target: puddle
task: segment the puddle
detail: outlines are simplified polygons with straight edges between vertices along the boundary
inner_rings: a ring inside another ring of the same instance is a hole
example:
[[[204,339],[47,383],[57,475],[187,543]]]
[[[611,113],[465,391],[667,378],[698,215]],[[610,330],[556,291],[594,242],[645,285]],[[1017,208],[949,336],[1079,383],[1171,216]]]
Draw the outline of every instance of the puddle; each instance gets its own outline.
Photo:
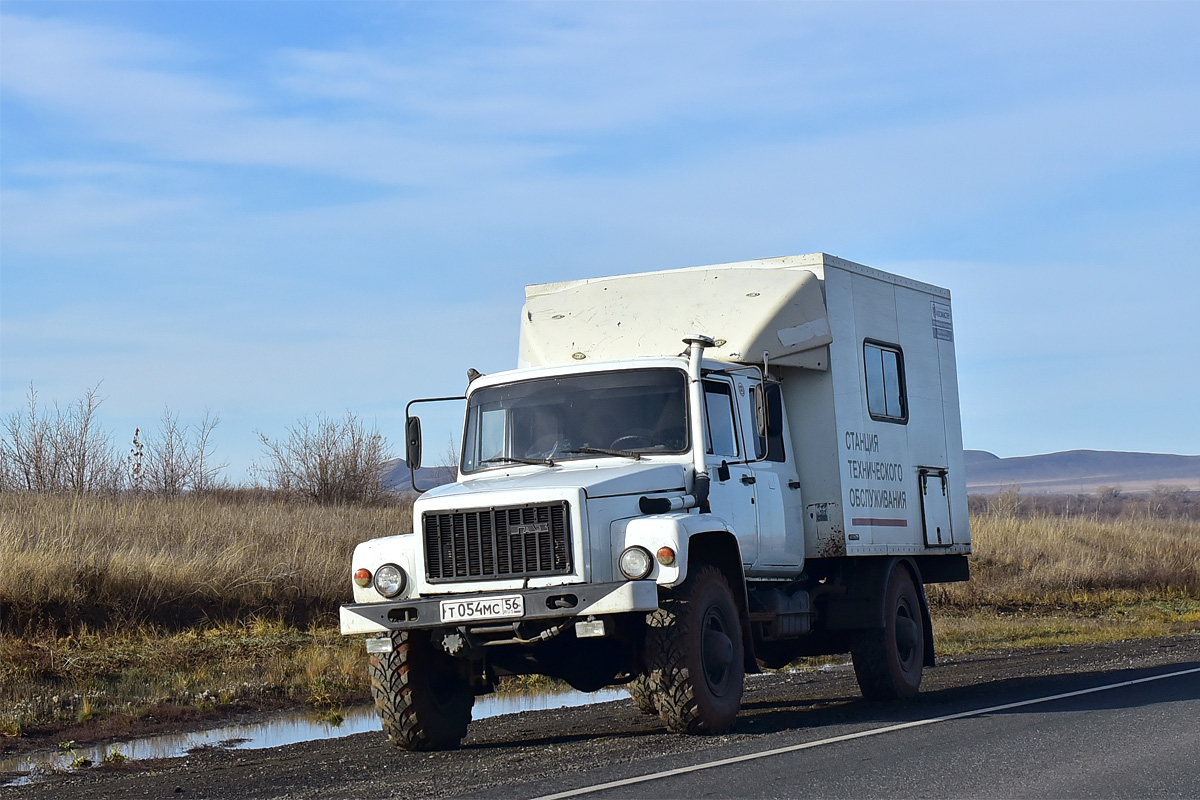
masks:
[[[23,785],[35,781],[40,773],[68,770],[76,758],[86,758],[97,766],[114,747],[130,760],[178,757],[201,748],[246,749],[272,748],[299,742],[342,737],[365,732],[382,730],[374,705],[365,705],[343,709],[343,722],[336,726],[320,718],[311,710],[280,713],[260,723],[232,725],[206,730],[125,740],[100,746],[77,747],[72,753],[47,752],[33,753],[11,759],[0,759],[0,773],[25,773],[13,781],[0,781],[0,786]],[[627,698],[628,694],[624,689],[608,688],[592,693],[574,691],[492,694],[477,698],[473,711],[473,720],[510,714],[602,703]]]

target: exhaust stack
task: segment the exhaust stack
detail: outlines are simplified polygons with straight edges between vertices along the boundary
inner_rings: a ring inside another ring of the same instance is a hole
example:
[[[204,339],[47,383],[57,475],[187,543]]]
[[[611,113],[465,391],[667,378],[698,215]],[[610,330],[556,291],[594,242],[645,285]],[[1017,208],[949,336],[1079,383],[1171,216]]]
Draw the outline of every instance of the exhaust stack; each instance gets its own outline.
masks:
[[[714,346],[715,342],[712,338],[699,334],[694,334],[682,340],[689,346],[688,356],[689,384],[689,404],[692,410],[690,417],[690,429],[693,451],[694,471],[692,492],[701,513],[710,513],[709,496],[710,479],[705,459],[703,414],[703,403],[701,379],[701,364],[705,347]]]

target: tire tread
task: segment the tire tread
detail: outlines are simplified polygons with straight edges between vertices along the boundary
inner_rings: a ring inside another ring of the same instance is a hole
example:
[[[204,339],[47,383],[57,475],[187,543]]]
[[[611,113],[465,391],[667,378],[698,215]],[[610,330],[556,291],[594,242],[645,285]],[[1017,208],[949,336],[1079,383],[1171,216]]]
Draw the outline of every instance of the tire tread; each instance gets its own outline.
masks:
[[[464,737],[471,717],[472,696],[469,689],[464,687],[466,702],[462,702],[448,713],[441,713],[430,705],[433,699],[421,697],[421,692],[429,692],[429,687],[416,678],[413,669],[433,668],[432,644],[427,641],[414,641],[407,632],[393,633],[393,650],[389,653],[375,653],[370,656],[368,665],[371,693],[385,732],[391,744],[409,751],[423,751],[456,749]],[[429,663],[423,665],[419,663],[423,654]],[[418,663],[413,665],[415,649]]]
[[[703,675],[693,677],[688,663],[696,659],[690,649],[696,645],[694,627],[701,623],[694,607],[696,597],[708,582],[716,581],[732,602],[732,595],[723,574],[713,566],[703,566],[677,589],[673,596],[662,601],[659,608],[648,616],[647,660],[647,679],[654,689],[653,695],[658,714],[671,732],[689,734],[716,734],[725,732],[733,726],[740,703],[740,676],[738,694],[733,703],[732,713],[706,714],[696,693],[696,682],[705,680]],[[741,656],[739,651],[735,660],[740,670]],[[736,624],[736,606],[733,620]]]

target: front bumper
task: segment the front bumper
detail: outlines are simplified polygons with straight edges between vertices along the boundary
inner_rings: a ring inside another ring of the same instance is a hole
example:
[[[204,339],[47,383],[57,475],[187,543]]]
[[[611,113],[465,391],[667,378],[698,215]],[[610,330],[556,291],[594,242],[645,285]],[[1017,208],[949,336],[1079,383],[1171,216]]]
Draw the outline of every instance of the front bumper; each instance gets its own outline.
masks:
[[[340,610],[341,633],[345,635],[378,633],[387,631],[457,627],[461,622],[443,623],[440,618],[440,605],[442,601],[462,598],[475,600],[519,594],[524,597],[525,612],[521,620],[581,617],[652,611],[658,608],[657,583],[651,580],[594,584],[572,584],[547,588],[459,595],[443,595],[389,602],[343,605]],[[504,619],[497,622],[512,622],[518,620]]]

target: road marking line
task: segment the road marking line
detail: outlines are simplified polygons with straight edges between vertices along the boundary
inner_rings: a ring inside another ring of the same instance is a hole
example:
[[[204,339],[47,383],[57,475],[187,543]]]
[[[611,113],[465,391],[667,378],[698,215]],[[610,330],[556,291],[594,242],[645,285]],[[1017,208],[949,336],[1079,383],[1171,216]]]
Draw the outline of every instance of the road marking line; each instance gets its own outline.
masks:
[[[1200,667],[1027,700],[888,726],[770,750],[609,782],[534,798],[533,800],[559,800],[632,785],[659,779],[725,766],[862,738],[997,712],[1136,685],[1200,672]]]

